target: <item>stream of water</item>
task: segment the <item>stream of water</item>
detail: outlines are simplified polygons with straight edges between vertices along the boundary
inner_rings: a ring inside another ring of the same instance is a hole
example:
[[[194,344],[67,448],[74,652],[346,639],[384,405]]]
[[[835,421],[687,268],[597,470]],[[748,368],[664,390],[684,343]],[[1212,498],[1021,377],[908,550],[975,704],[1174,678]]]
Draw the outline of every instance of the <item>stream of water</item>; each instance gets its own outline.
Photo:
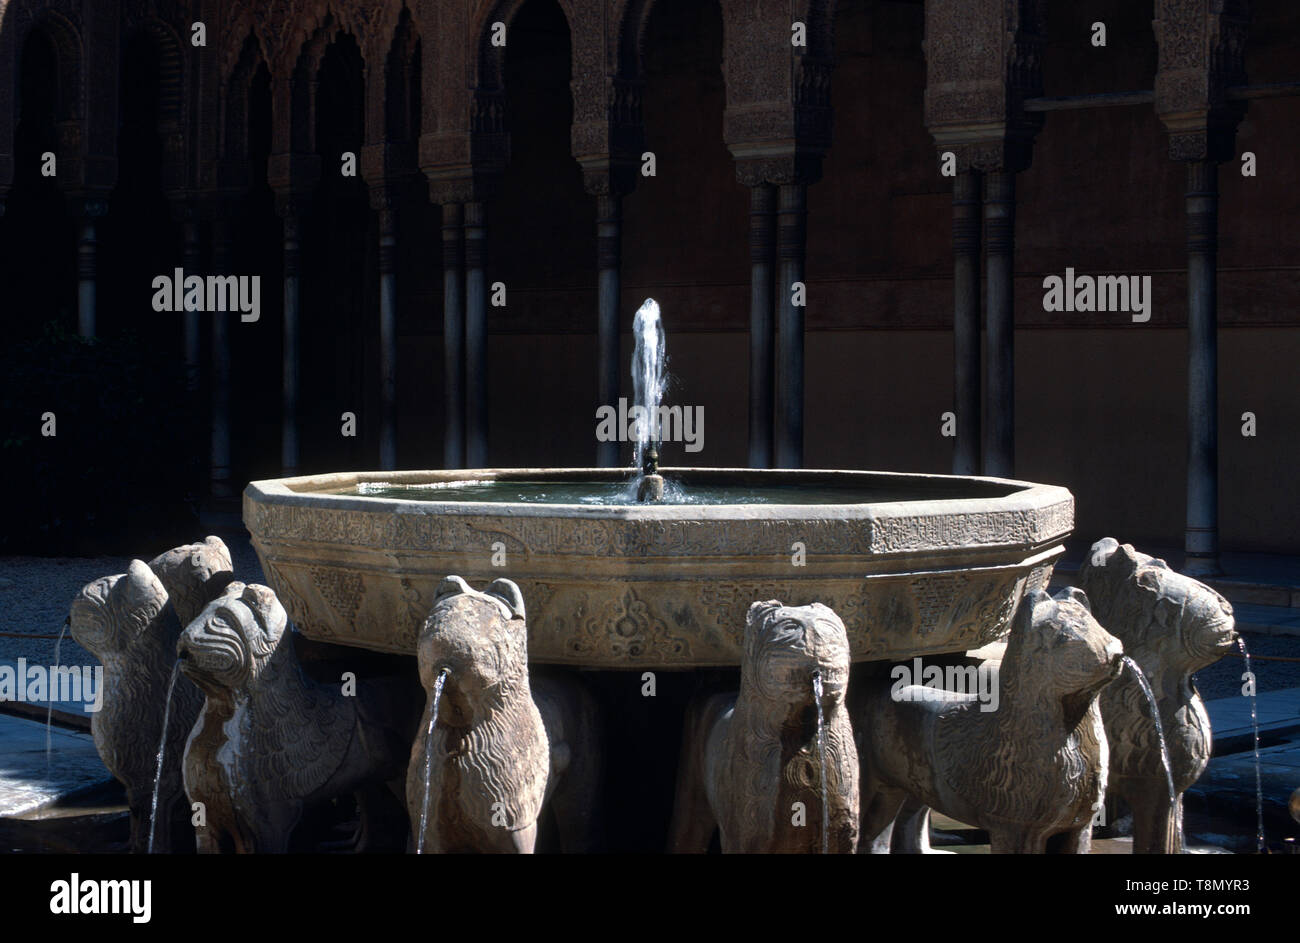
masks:
[[[665,339],[658,303],[648,298],[635,313],[633,328],[634,348],[632,366],[634,405],[644,408],[644,421],[636,423],[635,468],[637,476],[641,475],[646,451],[657,438],[659,409],[664,391]]]
[[[1236,642],[1243,656],[1246,671],[1251,680],[1250,696],[1253,739],[1255,780],[1257,829],[1256,839],[1258,853],[1265,853],[1267,848],[1264,828],[1259,729],[1254,677],[1250,655],[1243,637],[1238,635]]]
[[[416,853],[423,855],[429,807],[433,759],[433,737],[438,714],[441,695],[449,669],[443,668],[436,678],[431,700],[430,715],[426,739],[426,756],[424,780],[424,793],[420,819]]]
[[[180,664],[179,659],[174,665],[170,677],[165,704],[162,727],[156,759],[156,765],[152,796],[149,829],[148,853],[152,855],[154,848],[154,840],[161,779],[169,722],[172,697],[179,672]]]
[[[47,706],[47,714],[45,736],[45,778],[48,782],[50,776],[52,735],[51,737],[52,717],[54,702],[54,691],[50,691]],[[53,665],[57,668],[60,664],[60,651],[63,638],[70,625],[70,616],[65,621],[58,636],[54,650]]]
[[[823,854],[829,854],[829,817],[827,775],[824,736],[823,686],[820,671],[813,671],[812,683],[817,715],[817,727],[816,736],[819,759],[822,820],[821,838]]]
[[[1167,785],[1170,808],[1169,813],[1172,819],[1177,809],[1177,795],[1172,777],[1171,762],[1158,704],[1148,680],[1137,663],[1125,654],[1122,658],[1123,664],[1130,670],[1147,700],[1156,731]]]

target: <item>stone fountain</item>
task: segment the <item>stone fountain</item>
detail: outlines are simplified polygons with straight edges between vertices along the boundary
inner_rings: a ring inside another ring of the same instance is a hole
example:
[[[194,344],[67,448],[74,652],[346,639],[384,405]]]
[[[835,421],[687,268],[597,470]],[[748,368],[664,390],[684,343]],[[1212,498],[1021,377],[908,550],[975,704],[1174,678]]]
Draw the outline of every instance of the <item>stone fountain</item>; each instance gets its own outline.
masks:
[[[1065,850],[1088,851],[1091,818],[1102,802],[1107,765],[1098,694],[1115,676],[1123,649],[1098,623],[1082,590],[1051,599],[1043,591],[1073,525],[1073,498],[1064,488],[1007,479],[857,471],[658,467],[664,343],[656,305],[638,311],[633,372],[638,408],[634,470],[598,468],[502,468],[342,473],[252,482],[244,493],[244,518],[270,588],[226,582],[180,638],[181,667],[207,694],[205,710],[185,751],[185,790],[213,807],[227,841],[201,836],[199,848],[284,849],[305,806],[355,790],[405,792],[411,850],[533,850],[547,807],[567,851],[597,847],[604,721],[585,685],[570,669],[706,671],[685,725],[670,846],[704,851],[716,824],[723,850],[818,851],[885,850],[898,811],[925,802],[989,827],[995,850],[1042,851],[1051,836],[1065,835]],[[245,782],[212,758],[234,751],[242,771],[257,771],[262,747],[280,735],[273,719],[243,725],[230,740],[219,708],[255,682],[271,703],[288,703],[280,679],[303,696],[299,723],[342,731],[370,726],[379,754],[330,753],[322,777],[301,782],[302,762]],[[1007,705],[995,718],[956,692],[903,705],[875,671],[884,663],[979,649],[1010,633]],[[408,656],[426,693],[424,718],[399,681],[381,711],[299,670],[287,621],[308,641]],[[1082,744],[1058,770],[1050,744],[1041,763],[971,764],[961,750],[1017,757],[1025,734],[1060,715],[1059,741]],[[285,669],[234,677],[224,659],[235,635]],[[894,761],[925,750],[927,772]],[[847,691],[852,663],[869,663],[854,691]],[[740,691],[730,695],[716,686],[739,669]],[[1027,653],[1034,670],[1016,673],[1014,656]],[[280,809],[264,823],[249,808]],[[948,731],[946,747],[927,733],[931,728]],[[810,810],[821,825],[803,832]],[[957,771],[970,782],[953,794]]]

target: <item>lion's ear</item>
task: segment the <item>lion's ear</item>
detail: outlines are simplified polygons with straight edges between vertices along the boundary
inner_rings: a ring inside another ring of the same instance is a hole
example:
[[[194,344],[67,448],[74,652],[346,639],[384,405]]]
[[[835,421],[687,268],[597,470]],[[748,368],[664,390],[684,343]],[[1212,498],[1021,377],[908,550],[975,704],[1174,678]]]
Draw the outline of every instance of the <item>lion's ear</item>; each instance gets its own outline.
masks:
[[[288,615],[272,588],[258,584],[245,584],[239,597],[256,616],[256,621],[265,636],[273,643],[278,641],[288,626]]]
[[[202,543],[215,557],[218,562],[217,569],[226,570],[233,568],[231,555],[227,546],[221,538],[215,535],[208,535]]]
[[[463,578],[453,575],[448,575],[441,582],[435,592],[434,601],[438,602],[444,598],[471,592],[471,589]]]
[[[1132,544],[1124,544],[1119,547],[1111,565],[1117,565],[1123,575],[1128,576],[1135,572],[1143,562],[1142,557],[1146,556],[1140,553]]]
[[[1041,603],[1049,603],[1053,602],[1050,595],[1041,589],[1035,588],[1024,593],[1021,599],[1014,618],[1013,632],[1021,633],[1022,637],[1027,637],[1032,630],[1034,618],[1034,609]]]
[[[1074,586],[1070,586],[1065,588],[1061,594],[1056,598],[1061,599],[1070,599],[1080,604],[1091,613],[1092,609],[1091,604],[1085,592],[1079,588]]]
[[[130,562],[125,578],[119,580],[113,588],[114,595],[119,594],[131,618],[127,620],[138,631],[142,630],[166,604],[168,596],[162,583],[145,562],[135,559]]]
[[[1118,541],[1110,536],[1094,542],[1090,549],[1087,563],[1093,567],[1105,567],[1110,559],[1119,547]]]
[[[748,610],[746,622],[748,626],[753,626],[765,620],[771,613],[776,611],[782,607],[782,603],[775,600],[769,600],[767,601],[757,601],[751,604]]]
[[[522,594],[517,584],[507,578],[497,578],[484,591],[486,595],[492,596],[504,602],[512,613],[515,619],[525,619],[525,608]]]

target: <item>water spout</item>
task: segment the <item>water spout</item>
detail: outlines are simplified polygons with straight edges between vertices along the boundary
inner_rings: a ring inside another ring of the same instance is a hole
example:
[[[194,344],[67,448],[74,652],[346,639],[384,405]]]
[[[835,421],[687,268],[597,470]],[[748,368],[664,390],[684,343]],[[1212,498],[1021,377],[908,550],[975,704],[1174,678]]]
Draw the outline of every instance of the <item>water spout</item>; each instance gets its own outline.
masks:
[[[1177,795],[1172,776],[1171,762],[1157,700],[1147,678],[1137,663],[1127,655],[1121,657],[1123,663],[1132,673],[1148,702],[1156,731],[1168,790],[1171,817],[1175,814],[1177,807]],[[1181,828],[1181,822],[1176,824]]]
[[[1258,716],[1253,673],[1251,659],[1243,637],[1238,635],[1236,641],[1244,659],[1246,672],[1251,679],[1251,716],[1253,733],[1257,826],[1257,849],[1259,853],[1265,853],[1267,849],[1263,817],[1263,804]]]
[[[426,739],[426,759],[424,781],[424,790],[416,852],[423,855],[429,807],[433,760],[433,737],[436,724],[441,696],[445,681],[451,670],[443,667],[435,680],[432,694],[429,720]]]
[[[822,823],[821,836],[822,854],[829,854],[829,815],[826,760],[824,738],[825,721],[822,701],[823,693],[823,685],[820,671],[813,671],[812,683],[817,715],[817,728],[816,735],[820,769],[820,780]]]
[[[168,728],[172,698],[180,667],[180,662],[178,659],[173,667],[169,682],[165,704],[162,728],[156,759],[156,765],[151,804],[150,822],[148,846],[148,853],[152,855],[154,848],[154,841],[160,786]]]
[[[639,475],[636,492],[638,502],[662,500],[663,482],[658,473],[659,420],[661,403],[665,385],[665,341],[658,303],[648,298],[636,312],[633,325],[634,345],[632,368],[634,407],[639,412],[636,423],[635,462]]]
[[[45,779],[49,781],[51,761],[51,737],[52,715],[54,700],[53,691],[49,691],[50,696],[47,703],[47,715],[45,735]],[[62,640],[70,625],[70,615],[65,620],[58,636],[54,650],[53,664],[57,669],[60,665],[60,652]]]

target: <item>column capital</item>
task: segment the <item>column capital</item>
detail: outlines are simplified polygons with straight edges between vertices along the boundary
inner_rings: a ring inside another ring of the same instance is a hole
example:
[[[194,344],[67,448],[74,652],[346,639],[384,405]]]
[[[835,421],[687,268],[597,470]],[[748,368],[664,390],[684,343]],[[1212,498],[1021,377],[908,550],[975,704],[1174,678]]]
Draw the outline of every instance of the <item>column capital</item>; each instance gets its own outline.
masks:
[[[802,152],[782,146],[774,147],[766,145],[739,145],[729,146],[735,160],[737,181],[743,186],[754,187],[762,185],[783,186],[794,184],[812,184],[820,180],[822,154],[818,152]]]
[[[277,192],[275,196],[275,210],[277,215],[288,224],[292,222],[296,223],[307,211],[310,205],[310,199],[305,193]]]
[[[432,203],[440,205],[473,203],[490,201],[498,191],[500,179],[496,173],[478,173],[471,167],[458,167],[440,171],[426,171],[429,198]]]
[[[581,121],[575,117],[570,136],[572,154],[582,168],[586,192],[593,195],[616,193],[625,195],[635,187],[641,158],[645,148],[642,106],[644,83],[641,79],[616,76],[603,76],[603,93],[597,81],[585,83],[584,87],[591,90],[599,103],[603,94],[603,107],[597,105],[593,116]]]
[[[1226,161],[1235,155],[1235,131],[1245,112],[1245,102],[1227,100],[1228,87],[1246,84],[1244,56],[1249,24],[1249,12],[1245,0],[1156,0],[1153,25],[1159,53],[1155,87],[1155,111],[1169,134],[1169,157],[1179,161]]]
[[[927,77],[924,104],[925,122],[940,153],[951,151],[956,157],[958,171],[1017,172],[1030,166],[1033,139],[1043,123],[1043,114],[1024,112],[1024,99],[1042,96],[1041,60],[1046,39],[1044,0],[929,0],[926,5],[925,50]]]
[[[599,197],[605,196],[622,197],[633,191],[639,174],[640,156],[623,158],[611,158],[608,154],[589,157],[576,157],[583,175],[584,189],[588,194]]]
[[[277,205],[287,199],[305,199],[319,182],[321,174],[321,158],[317,155],[288,152],[269,155],[267,163],[267,182],[276,195]]]
[[[87,193],[82,191],[67,194],[68,208],[71,214],[77,217],[87,219],[97,219],[107,215],[109,207],[108,193]]]

